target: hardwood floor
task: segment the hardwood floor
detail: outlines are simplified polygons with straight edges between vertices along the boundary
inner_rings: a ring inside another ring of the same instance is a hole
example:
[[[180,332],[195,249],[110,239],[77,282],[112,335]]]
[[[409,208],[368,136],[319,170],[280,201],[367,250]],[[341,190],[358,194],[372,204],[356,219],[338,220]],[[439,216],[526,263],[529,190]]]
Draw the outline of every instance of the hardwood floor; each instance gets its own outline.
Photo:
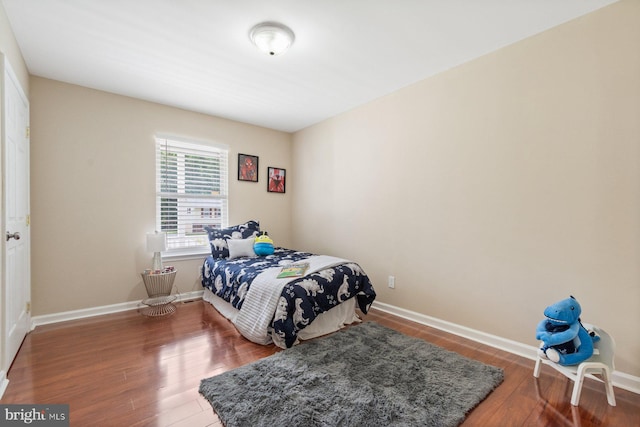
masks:
[[[200,380],[270,355],[280,350],[272,346],[261,346],[247,341],[238,334],[233,326],[208,304],[199,300],[178,305],[178,311],[169,317],[157,319],[144,317],[133,311],[38,327],[27,336],[8,375],[10,382],[1,403],[46,404],[69,404],[71,426],[186,426],[193,427],[222,425],[208,403],[198,392]],[[585,382],[579,408],[569,405],[572,383],[548,367],[543,367],[539,381],[532,376],[534,362],[517,356],[377,311],[373,310],[364,321],[374,321],[409,335],[418,337],[461,354],[505,369],[505,381],[468,415],[463,426],[640,426],[640,395],[616,388],[617,407],[608,406],[603,385],[590,379]]]

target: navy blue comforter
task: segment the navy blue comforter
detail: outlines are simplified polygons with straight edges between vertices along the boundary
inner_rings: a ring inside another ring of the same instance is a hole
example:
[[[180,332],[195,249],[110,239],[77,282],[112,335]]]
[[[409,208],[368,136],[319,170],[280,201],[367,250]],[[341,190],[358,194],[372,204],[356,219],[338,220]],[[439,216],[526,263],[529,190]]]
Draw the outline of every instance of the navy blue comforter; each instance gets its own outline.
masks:
[[[320,314],[351,298],[355,297],[362,312],[366,314],[376,295],[370,280],[358,264],[348,262],[295,279],[284,286],[281,297],[286,303],[286,307],[279,304],[277,317],[272,322],[273,332],[283,338],[287,347],[291,347],[296,342],[298,332],[306,327]],[[273,255],[257,257],[245,257],[233,259],[215,259],[211,256],[206,259],[202,267],[202,285],[219,297],[230,303],[237,309],[241,309],[247,292],[254,278],[263,271],[269,268],[281,266],[285,263],[301,261],[314,254],[276,247]]]

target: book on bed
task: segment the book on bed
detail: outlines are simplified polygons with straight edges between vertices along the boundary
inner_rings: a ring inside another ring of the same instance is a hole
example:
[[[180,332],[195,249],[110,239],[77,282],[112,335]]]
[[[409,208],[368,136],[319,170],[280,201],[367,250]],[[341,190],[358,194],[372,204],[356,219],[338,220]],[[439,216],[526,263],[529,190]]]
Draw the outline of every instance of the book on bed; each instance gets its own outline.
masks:
[[[306,272],[309,267],[309,263],[295,263],[283,267],[281,271],[276,278],[284,278],[299,277],[304,276]]]

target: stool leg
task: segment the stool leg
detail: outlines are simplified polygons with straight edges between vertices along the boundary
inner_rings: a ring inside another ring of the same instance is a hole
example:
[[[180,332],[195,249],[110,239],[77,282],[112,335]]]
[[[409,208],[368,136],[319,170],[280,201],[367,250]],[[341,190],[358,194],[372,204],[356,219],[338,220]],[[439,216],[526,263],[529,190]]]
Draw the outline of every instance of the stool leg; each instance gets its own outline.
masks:
[[[571,399],[571,405],[578,407],[581,394],[581,391],[584,380],[585,372],[582,365],[580,366],[577,373],[577,376],[574,381],[574,386]]]
[[[611,373],[608,368],[604,368],[602,371],[603,378],[605,385],[608,403],[612,406],[616,406],[616,402],[613,388],[611,378]]]
[[[541,365],[541,360],[539,356],[536,360],[536,363],[534,369],[533,375],[535,378],[539,378],[540,371]]]

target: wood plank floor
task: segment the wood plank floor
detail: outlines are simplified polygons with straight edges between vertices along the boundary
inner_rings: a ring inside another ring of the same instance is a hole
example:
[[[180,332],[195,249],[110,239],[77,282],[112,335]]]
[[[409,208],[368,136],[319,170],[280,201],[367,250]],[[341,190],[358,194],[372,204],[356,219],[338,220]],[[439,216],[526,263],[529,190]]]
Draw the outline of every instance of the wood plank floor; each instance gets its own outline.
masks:
[[[208,304],[199,300],[180,304],[176,313],[166,318],[147,318],[133,311],[38,327],[27,336],[8,375],[10,382],[1,403],[46,404],[69,404],[71,426],[186,426],[193,427],[222,425],[206,400],[198,394],[200,380],[265,357],[279,350],[273,346],[262,346],[251,343],[240,336],[232,325]],[[543,367],[540,379],[536,380],[532,377],[533,362],[526,359],[377,311],[373,309],[364,321],[374,321],[409,335],[418,337],[471,358],[504,368],[506,380],[467,416],[463,426],[640,426],[640,395],[616,388],[617,407],[609,407],[602,384],[590,379],[585,382],[579,408],[572,407],[569,403],[572,383],[548,367]]]

